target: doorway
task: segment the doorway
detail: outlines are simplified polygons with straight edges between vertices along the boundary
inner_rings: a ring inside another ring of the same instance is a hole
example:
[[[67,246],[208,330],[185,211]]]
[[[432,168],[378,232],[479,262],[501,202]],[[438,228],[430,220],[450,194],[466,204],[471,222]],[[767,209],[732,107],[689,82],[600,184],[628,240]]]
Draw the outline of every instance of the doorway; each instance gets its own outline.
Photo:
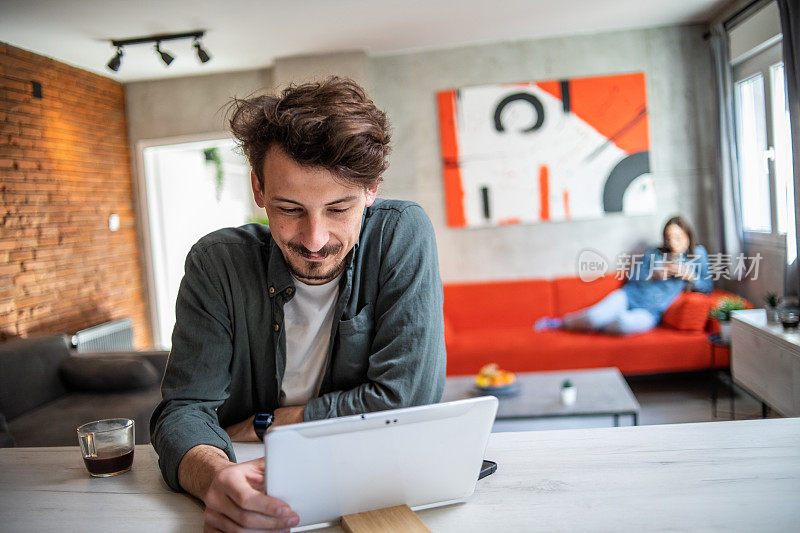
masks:
[[[247,160],[235,150],[235,142],[230,138],[143,147],[142,151],[147,221],[145,234],[149,240],[149,265],[151,296],[154,344],[161,349],[171,348],[171,336],[175,321],[175,304],[184,269],[185,259],[192,246],[203,236],[220,228],[240,226],[252,222],[265,222],[263,213],[253,201]]]

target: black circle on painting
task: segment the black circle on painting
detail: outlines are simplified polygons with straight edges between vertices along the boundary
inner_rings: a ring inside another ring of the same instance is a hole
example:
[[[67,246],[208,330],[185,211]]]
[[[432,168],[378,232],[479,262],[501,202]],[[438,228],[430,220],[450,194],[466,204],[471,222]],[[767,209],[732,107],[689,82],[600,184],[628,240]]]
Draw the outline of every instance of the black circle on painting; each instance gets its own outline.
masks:
[[[495,110],[494,117],[495,129],[500,132],[505,131],[501,118],[502,112],[506,106],[513,102],[521,100],[527,102],[534,107],[537,117],[535,123],[527,129],[521,130],[522,133],[529,133],[538,129],[543,125],[545,117],[544,108],[540,100],[533,94],[525,92],[520,92],[509,95],[499,102]]]
[[[650,172],[649,155],[649,151],[643,151],[628,155],[624,158],[613,168],[605,182],[603,193],[603,210],[607,213],[623,211],[623,199],[625,192],[633,181],[640,176]]]

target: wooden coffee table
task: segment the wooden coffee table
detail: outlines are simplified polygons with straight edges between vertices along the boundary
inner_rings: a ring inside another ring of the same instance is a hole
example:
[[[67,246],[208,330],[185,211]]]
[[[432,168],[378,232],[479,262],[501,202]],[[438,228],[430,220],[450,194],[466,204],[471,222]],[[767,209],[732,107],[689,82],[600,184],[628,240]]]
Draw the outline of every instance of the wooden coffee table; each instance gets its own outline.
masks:
[[[601,368],[594,369],[548,372],[517,373],[518,392],[514,395],[498,396],[499,404],[496,419],[525,419],[584,416],[613,416],[615,426],[619,426],[619,417],[623,415],[632,416],[633,425],[638,425],[639,404],[629,387],[617,368]],[[443,402],[474,397],[486,394],[477,389],[474,384],[474,376],[457,376],[446,378]],[[562,405],[560,391],[562,383],[568,378],[577,389],[577,401],[571,406]]]

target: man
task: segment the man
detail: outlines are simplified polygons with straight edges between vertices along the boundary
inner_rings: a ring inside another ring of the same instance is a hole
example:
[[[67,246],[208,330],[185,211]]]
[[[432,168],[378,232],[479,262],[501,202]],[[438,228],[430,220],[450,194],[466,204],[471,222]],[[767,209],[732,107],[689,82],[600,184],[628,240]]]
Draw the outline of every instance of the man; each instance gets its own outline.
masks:
[[[387,118],[353,81],[334,77],[319,83],[289,87],[279,97],[263,96],[233,102],[231,127],[252,167],[251,180],[255,201],[268,215],[269,227],[254,224],[217,231],[201,239],[188,254],[177,302],[172,351],[162,386],[163,399],[151,418],[151,435],[165,481],[176,490],[182,489],[205,501],[207,529],[225,531],[238,528],[278,530],[297,525],[298,517],[286,503],[264,494],[264,459],[236,465],[231,441],[258,441],[270,426],[439,402],[443,390],[445,367],[441,285],[434,234],[429,220],[418,204],[376,199],[381,175],[388,166],[389,136]]]

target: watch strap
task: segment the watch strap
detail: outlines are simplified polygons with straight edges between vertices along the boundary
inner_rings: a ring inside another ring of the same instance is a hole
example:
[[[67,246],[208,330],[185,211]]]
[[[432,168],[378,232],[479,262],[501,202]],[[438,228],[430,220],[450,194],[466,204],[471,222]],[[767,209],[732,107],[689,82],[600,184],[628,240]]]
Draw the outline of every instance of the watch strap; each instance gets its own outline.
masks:
[[[265,434],[268,428],[272,425],[274,417],[273,413],[265,412],[260,413],[256,413],[253,420],[253,427],[256,434],[259,440],[263,440]]]

